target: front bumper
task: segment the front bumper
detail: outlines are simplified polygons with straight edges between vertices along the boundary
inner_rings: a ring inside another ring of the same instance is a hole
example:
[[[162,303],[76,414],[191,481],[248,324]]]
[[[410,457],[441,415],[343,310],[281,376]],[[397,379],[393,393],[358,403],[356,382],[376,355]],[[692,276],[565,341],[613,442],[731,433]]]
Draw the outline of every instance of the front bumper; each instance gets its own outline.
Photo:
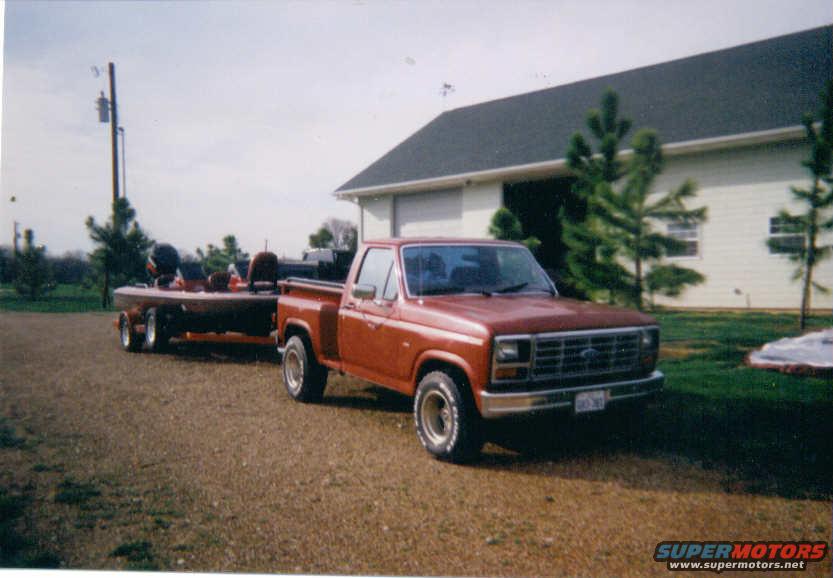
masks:
[[[494,418],[503,416],[529,413],[573,406],[576,393],[594,390],[608,390],[606,405],[615,402],[647,397],[657,394],[662,390],[665,378],[663,374],[657,370],[647,377],[638,379],[547,390],[524,392],[498,393],[482,391],[480,395],[481,401],[481,413],[484,418]]]

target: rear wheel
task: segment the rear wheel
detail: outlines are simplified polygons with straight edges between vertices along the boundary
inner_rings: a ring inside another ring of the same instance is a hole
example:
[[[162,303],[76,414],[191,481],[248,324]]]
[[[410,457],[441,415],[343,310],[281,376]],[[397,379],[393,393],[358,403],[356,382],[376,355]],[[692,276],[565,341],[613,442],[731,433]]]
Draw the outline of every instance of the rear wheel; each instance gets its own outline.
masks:
[[[150,351],[157,352],[164,350],[168,343],[169,336],[167,335],[165,325],[159,311],[155,308],[151,308],[146,312],[145,319],[145,343]]]
[[[422,379],[417,389],[414,404],[414,415],[418,437],[423,446],[432,454],[440,459],[457,463],[469,461],[478,455],[484,443],[481,428],[481,419],[471,398],[450,375],[442,371],[436,371],[428,374]]]
[[[132,324],[127,313],[122,312],[119,317],[119,322],[120,342],[122,347],[125,351],[134,352],[140,351],[143,342],[141,335],[135,332]]]
[[[328,372],[327,368],[319,364],[308,341],[298,336],[293,336],[288,341],[283,355],[282,366],[283,381],[287,391],[293,399],[303,402],[317,402],[321,401],[326,384]]]

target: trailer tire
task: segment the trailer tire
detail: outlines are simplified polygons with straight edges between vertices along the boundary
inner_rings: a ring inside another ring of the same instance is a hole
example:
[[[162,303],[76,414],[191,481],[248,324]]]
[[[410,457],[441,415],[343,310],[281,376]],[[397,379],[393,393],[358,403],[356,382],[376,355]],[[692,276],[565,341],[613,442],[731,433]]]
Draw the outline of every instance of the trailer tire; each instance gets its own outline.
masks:
[[[138,333],[134,331],[133,326],[127,313],[123,312],[119,316],[119,325],[120,343],[123,350],[130,352],[137,352],[141,350],[143,342],[142,336]]]
[[[296,335],[289,339],[285,348],[282,361],[282,372],[284,385],[289,395],[295,400],[306,403],[315,403],[321,401],[326,386],[328,371],[326,367],[319,364],[308,341]]]
[[[443,371],[434,371],[426,375],[418,385],[414,402],[414,416],[418,438],[427,451],[439,459],[455,463],[465,463],[477,457],[484,443],[481,425],[481,418],[470,396],[449,374]]]
[[[155,352],[160,352],[164,350],[168,343],[169,336],[166,329],[163,316],[157,308],[149,308],[145,315],[145,344],[150,351]]]

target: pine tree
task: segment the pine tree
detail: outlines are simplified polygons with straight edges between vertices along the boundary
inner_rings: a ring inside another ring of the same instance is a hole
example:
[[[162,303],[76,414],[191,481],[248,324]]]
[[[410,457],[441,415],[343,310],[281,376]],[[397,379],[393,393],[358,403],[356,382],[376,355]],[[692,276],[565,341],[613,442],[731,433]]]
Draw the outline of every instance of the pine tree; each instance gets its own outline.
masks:
[[[221,248],[209,243],[205,250],[197,248],[196,253],[200,263],[205,271],[209,274],[219,271],[226,271],[229,265],[240,261],[249,259],[249,254],[241,249],[235,235],[229,234],[222,238],[223,247]]]
[[[488,231],[493,238],[500,240],[505,240],[518,241],[524,244],[529,250],[533,252],[540,246],[541,242],[538,238],[533,236],[525,237],[520,221],[507,207],[501,207],[493,214]]]
[[[619,181],[625,172],[618,157],[619,144],[631,128],[631,120],[619,117],[618,111],[619,99],[615,92],[609,89],[602,96],[601,109],[590,110],[586,119],[586,125],[596,142],[595,151],[580,132],[571,137],[567,153],[567,164],[577,178],[572,191],[587,204],[587,211],[583,220],[571,221],[563,209],[558,216],[563,224],[563,240],[568,249],[565,281],[575,289],[591,298],[607,297],[608,301],[613,302],[617,294],[626,289],[629,272],[615,260],[616,246],[608,237],[599,219],[599,209],[596,192],[599,187],[610,186]]]
[[[625,302],[639,309],[643,309],[646,286],[652,296],[657,293],[672,296],[678,296],[686,286],[703,282],[704,278],[700,273],[677,265],[662,264],[661,259],[670,251],[683,249],[684,243],[658,230],[653,224],[660,222],[701,223],[706,217],[706,208],[687,209],[685,203],[696,195],[696,185],[690,178],[676,188],[656,198],[652,193],[656,176],[661,173],[664,164],[660,142],[656,132],[650,129],[642,129],[632,139],[633,156],[627,164],[625,183],[616,189],[609,183],[603,182],[597,186],[594,198],[595,214],[606,238],[614,249],[613,256],[618,262],[628,262],[628,273],[620,278],[627,286],[623,296]]]
[[[45,257],[46,249],[42,246],[34,246],[34,232],[28,228],[24,232],[24,247],[17,257],[17,268],[14,286],[18,293],[25,296],[30,300],[35,300],[42,296],[50,277],[49,267]]]
[[[811,294],[814,287],[819,293],[828,293],[830,289],[814,280],[814,270],[818,263],[831,255],[831,246],[818,246],[820,234],[833,231],[833,216],[830,211],[833,206],[833,80],[828,82],[822,95],[821,118],[821,126],[817,130],[813,115],[807,114],[802,118],[807,140],[810,145],[810,156],[801,163],[810,172],[812,184],[810,188],[790,187],[794,200],[804,206],[805,212],[799,215],[793,214],[786,210],[781,210],[779,218],[804,237],[803,245],[795,252],[790,254],[790,258],[798,265],[793,274],[793,280],[801,280],[802,285],[801,308],[799,321],[800,331],[804,331],[811,306]],[[771,248],[780,249],[779,239],[768,239],[768,243]]]
[[[145,266],[148,250],[154,243],[145,233],[135,219],[136,213],[126,198],[122,197],[113,202],[111,219],[103,225],[97,224],[92,216],[87,218],[86,226],[95,248],[90,255],[90,260],[101,282],[102,294],[102,308],[107,308],[110,304],[110,286],[118,286],[136,282],[145,278]]]

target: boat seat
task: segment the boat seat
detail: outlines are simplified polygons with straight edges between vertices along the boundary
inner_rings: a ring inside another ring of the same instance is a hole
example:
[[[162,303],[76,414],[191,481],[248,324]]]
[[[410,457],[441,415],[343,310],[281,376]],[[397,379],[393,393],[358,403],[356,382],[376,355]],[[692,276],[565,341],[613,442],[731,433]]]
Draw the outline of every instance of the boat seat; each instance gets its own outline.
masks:
[[[252,259],[249,265],[248,276],[248,287],[249,291],[256,292],[260,290],[264,290],[271,291],[277,289],[278,271],[278,258],[274,253],[268,252],[258,252]]]
[[[218,292],[227,291],[231,275],[227,272],[219,271],[211,274],[208,278],[208,282],[207,290],[211,292]]]

